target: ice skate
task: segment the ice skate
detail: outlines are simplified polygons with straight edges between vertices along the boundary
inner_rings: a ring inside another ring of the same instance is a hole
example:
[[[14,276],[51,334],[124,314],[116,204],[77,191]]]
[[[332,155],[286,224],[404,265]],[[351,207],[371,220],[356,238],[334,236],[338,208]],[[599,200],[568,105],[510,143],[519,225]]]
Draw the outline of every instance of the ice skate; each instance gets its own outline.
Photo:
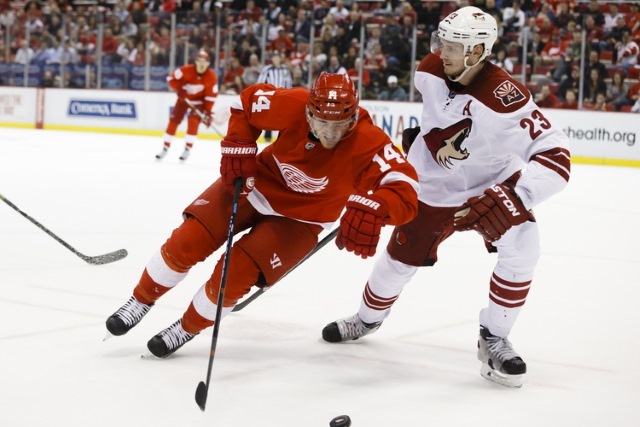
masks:
[[[106,320],[106,327],[110,334],[117,336],[123,335],[139,323],[142,319],[149,311],[154,304],[144,304],[140,302],[132,295],[129,300],[119,309]],[[105,339],[109,337],[108,335]]]
[[[185,147],[184,151],[183,152],[179,158],[180,161],[184,161],[187,160],[190,155],[191,150],[189,147]]]
[[[516,352],[507,338],[502,338],[492,335],[486,327],[480,325],[480,333],[478,341],[478,350],[477,357],[482,362],[481,375],[485,378],[504,386],[509,387],[518,388],[522,386],[522,375],[526,373],[526,364]]]
[[[168,147],[164,146],[161,151],[157,154],[155,155],[156,159],[160,160],[164,158],[167,155],[168,151]]]
[[[340,319],[325,326],[322,332],[322,336],[325,341],[334,343],[354,340],[372,333],[376,331],[380,326],[382,322],[370,324],[364,323],[357,314],[352,315],[352,316]]]
[[[197,334],[192,334],[185,331],[182,327],[182,318],[150,339],[147,344],[147,347],[153,355],[159,358],[165,358],[172,354],[188,342],[194,338]]]

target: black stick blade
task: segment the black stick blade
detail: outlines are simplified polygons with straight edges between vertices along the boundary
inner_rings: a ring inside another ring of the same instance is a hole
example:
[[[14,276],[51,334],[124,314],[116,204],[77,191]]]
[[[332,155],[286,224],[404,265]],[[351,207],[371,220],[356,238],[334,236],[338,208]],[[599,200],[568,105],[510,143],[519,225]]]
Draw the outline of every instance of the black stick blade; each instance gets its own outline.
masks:
[[[201,411],[205,412],[206,403],[208,395],[208,388],[205,383],[206,382],[201,381],[198,385],[196,390],[195,397],[196,402],[201,410]]]
[[[94,265],[100,265],[114,262],[124,258],[129,254],[125,249],[121,249],[107,254],[96,256],[91,257],[87,256],[82,258],[88,263]]]

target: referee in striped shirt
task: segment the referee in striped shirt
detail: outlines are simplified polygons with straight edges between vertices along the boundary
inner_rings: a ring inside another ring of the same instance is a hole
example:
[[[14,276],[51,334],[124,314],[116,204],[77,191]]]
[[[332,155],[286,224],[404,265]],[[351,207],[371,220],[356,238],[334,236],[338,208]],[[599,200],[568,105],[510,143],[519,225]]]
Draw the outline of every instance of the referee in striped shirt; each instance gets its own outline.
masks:
[[[292,77],[289,69],[282,64],[282,59],[278,51],[273,51],[271,55],[271,64],[264,66],[257,80],[260,83],[267,83],[280,88],[292,88]],[[264,138],[267,143],[271,142],[272,132],[271,130],[266,130]]]

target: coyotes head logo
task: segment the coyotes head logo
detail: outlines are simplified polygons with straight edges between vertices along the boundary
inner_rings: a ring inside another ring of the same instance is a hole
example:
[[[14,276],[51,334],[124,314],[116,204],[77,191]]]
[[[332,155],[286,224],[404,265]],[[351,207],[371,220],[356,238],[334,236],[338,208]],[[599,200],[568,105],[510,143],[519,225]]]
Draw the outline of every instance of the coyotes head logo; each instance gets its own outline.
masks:
[[[462,144],[469,135],[472,127],[472,119],[466,118],[445,129],[437,128],[433,128],[424,138],[426,144],[435,161],[444,168],[450,169],[452,165],[452,160],[463,160],[469,157],[468,150],[461,148]]]

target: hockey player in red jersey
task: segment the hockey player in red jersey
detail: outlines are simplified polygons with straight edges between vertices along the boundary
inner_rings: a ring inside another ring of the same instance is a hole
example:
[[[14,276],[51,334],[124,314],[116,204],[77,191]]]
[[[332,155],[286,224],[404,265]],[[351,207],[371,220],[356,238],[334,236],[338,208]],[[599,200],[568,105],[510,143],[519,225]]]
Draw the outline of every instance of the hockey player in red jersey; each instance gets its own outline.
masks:
[[[537,107],[525,87],[500,68],[486,60],[497,37],[497,24],[492,16],[475,7],[463,7],[444,18],[432,36],[431,53],[422,60],[415,72],[414,84],[424,97],[420,128],[408,129],[403,134],[403,146],[408,152],[407,159],[417,170],[420,184],[418,216],[411,221],[395,228],[386,249],[377,259],[364,290],[359,310],[356,314],[328,324],[322,331],[324,341],[341,342],[360,338],[377,330],[406,285],[420,267],[433,266],[437,261],[437,249],[453,232],[474,229],[483,237],[488,251],[497,253],[497,262],[489,280],[488,305],[479,312],[478,359],[482,362],[481,373],[485,378],[509,387],[519,387],[527,366],[507,338],[527,297],[539,255],[538,227],[531,209],[565,187],[570,177],[570,157],[567,138],[561,130],[553,125]]]
[[[184,210],[184,220],[147,264],[131,298],[106,321],[107,330],[114,335],[123,335],[136,325],[159,298],[185,278],[192,267],[209,256],[226,241],[236,178],[242,178],[244,196],[240,199],[234,226],[234,234],[249,230],[232,245],[222,311],[223,318],[254,285],[272,285],[314,248],[321,233],[339,219],[341,227],[336,239],[337,246],[364,258],[374,255],[382,226],[388,224],[399,225],[411,220],[417,213],[417,174],[385,133],[374,124],[367,111],[360,107],[357,91],[347,75],[322,73],[309,91],[303,87],[285,89],[262,83],[254,84],[241,93],[237,104],[232,105],[227,135],[222,142],[221,176]],[[198,291],[181,319],[148,341],[148,349],[157,357],[167,357],[215,321],[222,268],[222,257],[216,265],[210,279]],[[279,131],[278,138],[258,154],[257,139],[265,128]]]
[[[213,118],[213,110],[218,91],[218,82],[214,71],[209,68],[210,62],[209,54],[205,50],[200,50],[197,55],[194,64],[187,64],[177,69],[167,77],[169,87],[176,92],[178,97],[170,116],[169,122],[164,133],[164,142],[162,150],[156,156],[157,160],[165,157],[175,136],[177,129],[190,107],[187,103],[187,99],[205,115],[204,126],[209,126]],[[198,114],[192,113],[188,116],[184,150],[179,159],[183,161],[189,157],[192,148],[197,138],[199,125],[202,121]]]

